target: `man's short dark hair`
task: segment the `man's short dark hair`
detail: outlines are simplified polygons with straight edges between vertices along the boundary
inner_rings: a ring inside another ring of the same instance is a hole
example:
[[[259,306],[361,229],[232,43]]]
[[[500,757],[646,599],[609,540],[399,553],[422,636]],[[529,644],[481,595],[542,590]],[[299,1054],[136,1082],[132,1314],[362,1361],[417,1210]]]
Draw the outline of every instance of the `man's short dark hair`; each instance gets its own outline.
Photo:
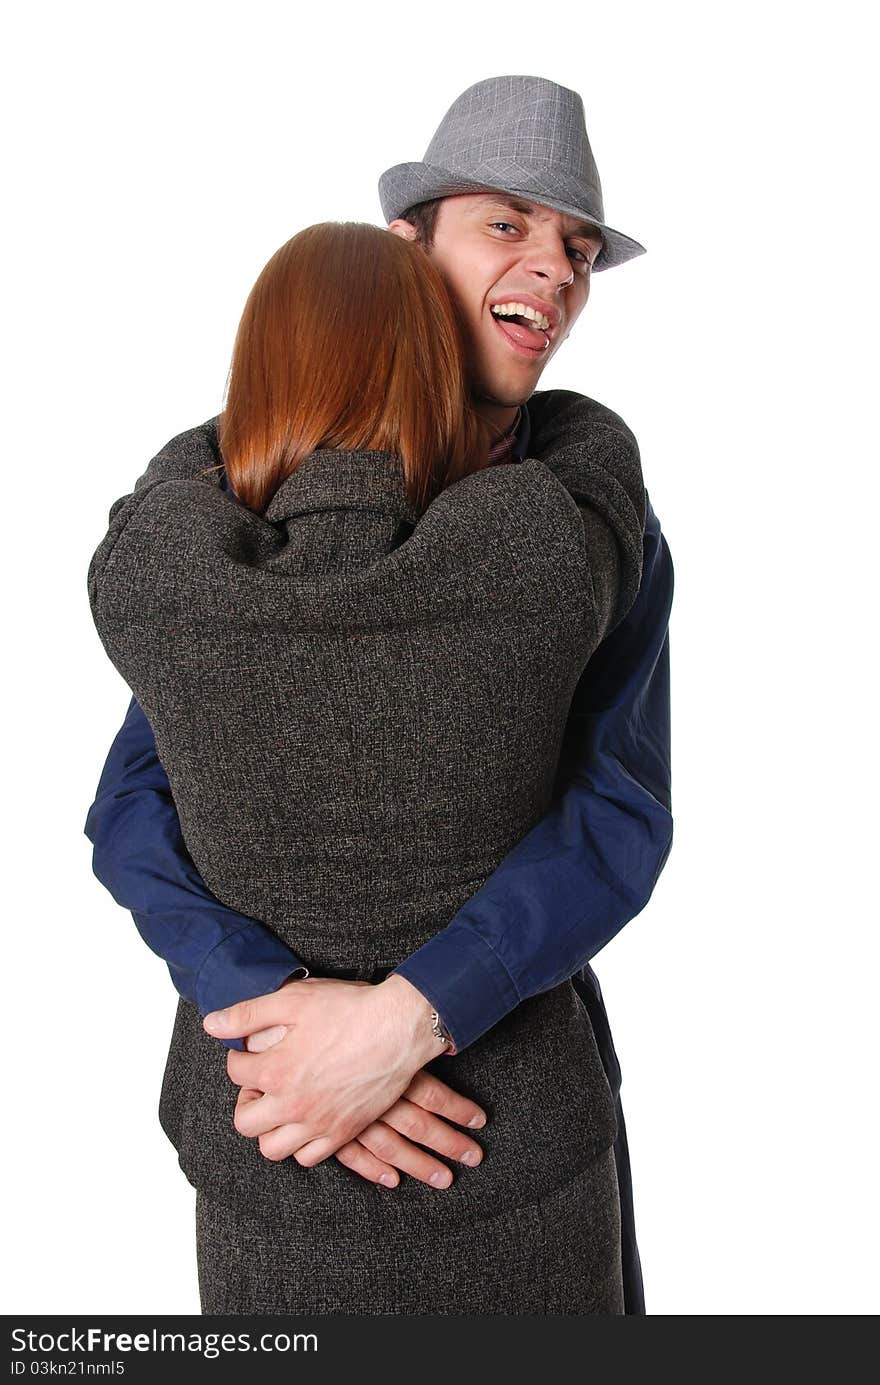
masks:
[[[413,205],[401,214],[401,218],[414,226],[417,232],[417,241],[426,251],[432,248],[438,212],[444,198],[436,198]]]

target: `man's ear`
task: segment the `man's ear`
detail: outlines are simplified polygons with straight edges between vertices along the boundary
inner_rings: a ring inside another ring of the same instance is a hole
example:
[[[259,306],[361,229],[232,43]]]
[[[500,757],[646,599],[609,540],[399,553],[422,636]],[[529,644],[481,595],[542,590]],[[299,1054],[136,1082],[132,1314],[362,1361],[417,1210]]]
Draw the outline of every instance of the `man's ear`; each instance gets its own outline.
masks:
[[[397,218],[389,224],[387,229],[393,233],[401,237],[410,241],[415,241],[418,235],[417,228],[406,220]]]

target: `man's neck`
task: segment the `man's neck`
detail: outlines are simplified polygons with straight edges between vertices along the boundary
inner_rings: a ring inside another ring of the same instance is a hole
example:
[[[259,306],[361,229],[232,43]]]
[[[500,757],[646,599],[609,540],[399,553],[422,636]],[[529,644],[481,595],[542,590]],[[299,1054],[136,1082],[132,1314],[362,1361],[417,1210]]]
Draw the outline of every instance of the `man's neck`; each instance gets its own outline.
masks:
[[[479,399],[474,406],[476,411],[481,418],[489,424],[498,436],[502,435],[510,430],[516,420],[518,405],[506,406]]]

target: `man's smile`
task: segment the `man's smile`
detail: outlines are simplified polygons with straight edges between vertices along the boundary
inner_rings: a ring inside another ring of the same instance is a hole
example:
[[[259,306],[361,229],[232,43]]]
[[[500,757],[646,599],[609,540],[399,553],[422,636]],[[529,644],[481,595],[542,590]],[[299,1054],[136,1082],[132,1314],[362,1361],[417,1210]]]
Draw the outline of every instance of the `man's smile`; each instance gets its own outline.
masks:
[[[550,344],[549,335],[535,324],[525,323],[521,318],[496,316],[494,311],[492,315],[496,327],[505,338],[512,350],[522,357],[533,360],[544,355]]]
[[[526,359],[534,360],[543,356],[550,346],[559,321],[559,310],[554,306],[527,294],[512,293],[490,304],[490,312],[496,327],[503,335],[507,343],[515,353]]]

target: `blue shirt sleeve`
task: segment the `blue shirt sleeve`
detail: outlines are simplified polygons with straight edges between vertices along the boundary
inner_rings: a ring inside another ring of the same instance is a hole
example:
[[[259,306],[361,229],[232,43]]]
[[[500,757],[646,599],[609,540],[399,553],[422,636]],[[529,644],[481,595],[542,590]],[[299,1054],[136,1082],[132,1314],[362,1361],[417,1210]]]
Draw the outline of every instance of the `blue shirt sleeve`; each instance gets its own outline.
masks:
[[[207,888],[190,857],[183,838],[168,779],[158,757],[151,725],[134,697],[112,746],[83,829],[93,845],[93,871],[120,905],[130,910],[146,944],[167,962],[172,979],[180,995],[197,1006],[201,1014],[274,990],[293,976],[309,975],[299,958],[263,924],[223,905]],[[242,1039],[225,1041],[228,1047],[244,1049]]]
[[[550,811],[514,849],[447,927],[396,968],[437,1008],[459,1051],[472,1043],[522,1001],[573,976],[647,904],[672,845],[670,746],[669,623],[674,577],[670,551],[648,499],[641,585],[631,611],[594,653],[578,686],[570,713],[556,797]]]

